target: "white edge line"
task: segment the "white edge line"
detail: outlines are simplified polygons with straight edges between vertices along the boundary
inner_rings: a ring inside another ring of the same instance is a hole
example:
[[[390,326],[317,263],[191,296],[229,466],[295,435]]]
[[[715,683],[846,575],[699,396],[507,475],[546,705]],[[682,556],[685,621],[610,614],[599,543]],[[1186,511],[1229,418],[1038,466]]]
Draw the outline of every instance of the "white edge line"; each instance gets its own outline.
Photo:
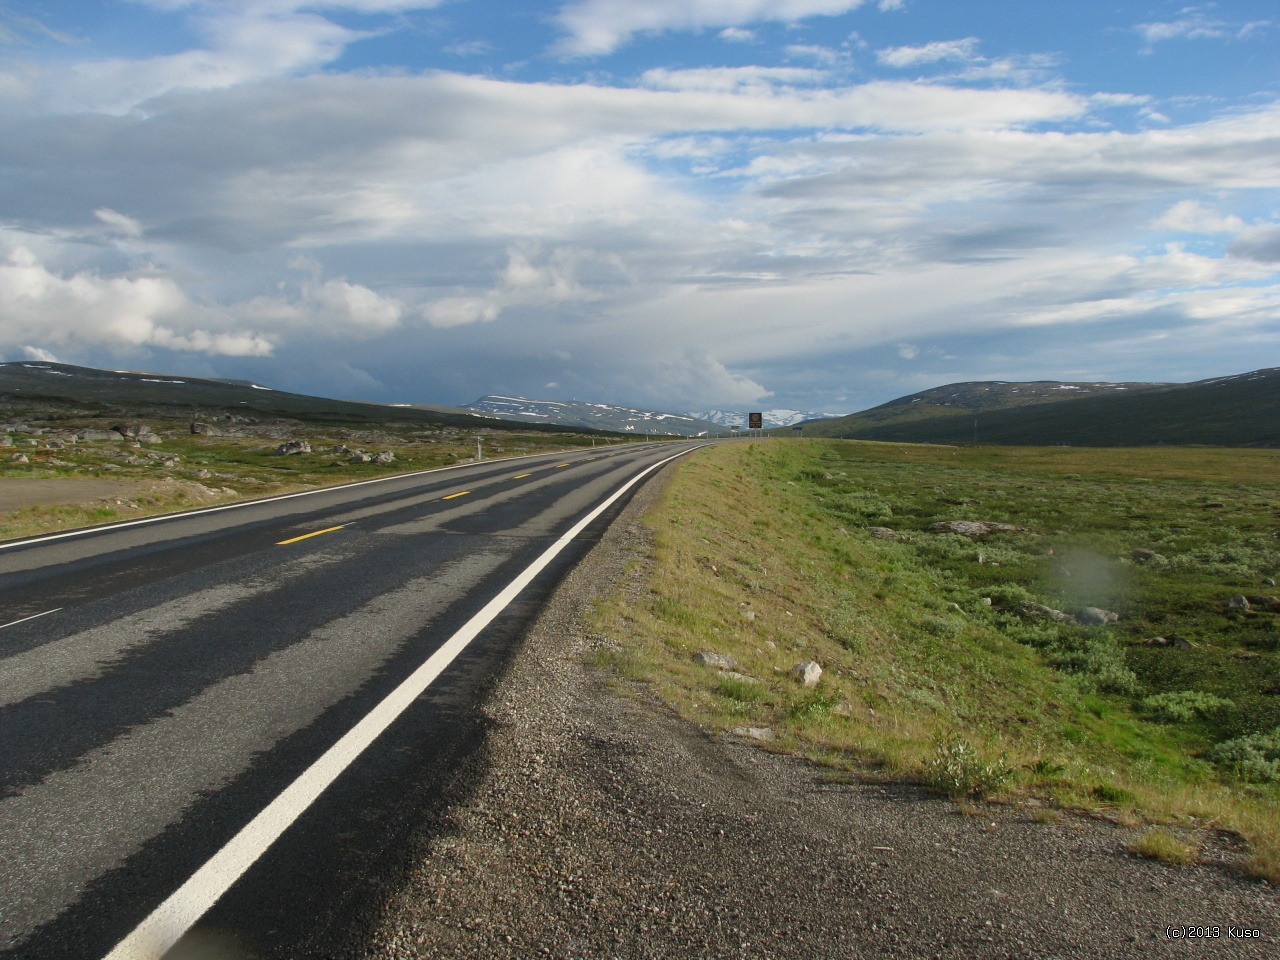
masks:
[[[21,546],[28,546],[63,539],[93,534],[243,508],[301,497],[343,490],[368,485],[481,465],[476,463],[464,463],[399,474],[268,497],[175,513],[167,513],[139,519],[99,525],[19,540],[0,543],[0,551]],[[486,464],[496,464],[539,457],[554,458],[565,454],[561,453],[536,453],[482,462]]]
[[[653,464],[629,480],[558,539],[464,625],[403,682],[298,777],[105,956],[104,960],[159,960],[314,801],[460,654],[471,641],[583,530],[647,474],[700,447],[694,447]]]
[[[4,629],[10,627],[58,612],[65,608],[54,608],[54,609],[35,614],[12,622],[0,625],[0,629]]]

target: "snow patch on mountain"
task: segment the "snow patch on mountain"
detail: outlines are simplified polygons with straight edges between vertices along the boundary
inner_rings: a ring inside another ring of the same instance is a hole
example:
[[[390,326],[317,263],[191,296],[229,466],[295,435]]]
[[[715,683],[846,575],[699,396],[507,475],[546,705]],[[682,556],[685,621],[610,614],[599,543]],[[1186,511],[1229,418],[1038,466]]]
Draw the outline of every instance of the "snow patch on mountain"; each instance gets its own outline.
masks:
[[[715,430],[715,425],[695,417],[616,405],[578,401],[546,401],[499,395],[488,395],[466,405],[464,409],[483,415],[509,420],[555,424],[568,428],[582,428],[660,436],[699,436]]]
[[[788,427],[810,420],[834,417],[842,414],[808,412],[783,408],[761,411],[764,428]],[[748,422],[748,413],[741,411],[709,410],[689,413],[692,417],[726,427],[738,426],[746,430]]]

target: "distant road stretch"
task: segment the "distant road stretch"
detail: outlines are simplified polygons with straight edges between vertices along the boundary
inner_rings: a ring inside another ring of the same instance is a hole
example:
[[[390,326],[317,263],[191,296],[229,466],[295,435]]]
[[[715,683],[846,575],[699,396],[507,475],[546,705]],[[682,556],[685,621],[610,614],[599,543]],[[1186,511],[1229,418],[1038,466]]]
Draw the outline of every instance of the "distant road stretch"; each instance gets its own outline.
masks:
[[[477,464],[0,546],[0,954],[26,958],[157,958],[174,944],[196,956],[329,956],[355,945],[397,872],[410,868],[410,845],[482,761],[484,721],[475,707],[545,596],[640,483],[665,462],[699,447],[697,443],[636,444]]]

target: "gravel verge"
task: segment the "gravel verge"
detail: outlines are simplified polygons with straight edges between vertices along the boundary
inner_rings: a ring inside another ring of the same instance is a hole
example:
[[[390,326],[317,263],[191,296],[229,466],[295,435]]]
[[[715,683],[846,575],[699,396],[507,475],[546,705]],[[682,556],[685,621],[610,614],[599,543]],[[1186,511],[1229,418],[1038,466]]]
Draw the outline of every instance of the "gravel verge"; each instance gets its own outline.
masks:
[[[758,958],[895,957],[993,958],[1274,957],[1280,950],[1280,900],[1275,889],[1238,872],[1240,850],[1231,836],[1207,834],[1200,865],[1179,869],[1127,853],[1134,831],[1089,818],[1049,815],[1032,805],[957,806],[910,785],[838,776],[808,763],[706,732],[680,719],[642,690],[623,690],[590,665],[588,654],[607,638],[587,636],[580,619],[593,599],[619,587],[642,590],[643,570],[627,575],[627,562],[645,556],[649,536],[638,520],[661,488],[661,477],[646,484],[546,607],[484,709],[493,726],[477,785],[448,811],[401,890],[392,898],[364,956],[371,960],[394,958]]]

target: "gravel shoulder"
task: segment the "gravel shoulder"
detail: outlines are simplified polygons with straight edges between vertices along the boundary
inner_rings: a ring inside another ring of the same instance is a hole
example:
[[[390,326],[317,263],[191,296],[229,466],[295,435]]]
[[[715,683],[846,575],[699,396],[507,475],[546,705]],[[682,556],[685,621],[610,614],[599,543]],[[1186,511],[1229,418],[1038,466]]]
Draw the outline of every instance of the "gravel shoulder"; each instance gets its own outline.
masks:
[[[101,499],[136,495],[140,491],[155,485],[153,481],[119,480],[91,478],[23,478],[5,477],[0,479],[0,515],[27,507],[82,503],[87,504]]]
[[[619,587],[642,590],[643,565],[628,574],[627,563],[644,557],[648,540],[640,518],[660,489],[661,477],[643,488],[545,609],[484,709],[492,727],[483,770],[472,790],[448,810],[401,890],[392,898],[364,956],[368,958],[686,957],[707,958],[923,957],[990,958],[1275,957],[1280,950],[1280,898],[1274,888],[1238,873],[1232,837],[1220,836],[1206,845],[1203,864],[1180,870],[1126,853],[1132,830],[1068,814],[1055,821],[1033,806],[987,804],[965,810],[908,784],[851,779],[798,760],[709,734],[683,721],[641,690],[624,690],[589,664],[592,646],[610,641],[586,635],[580,619],[593,599]],[[1217,928],[1217,937],[1170,938],[1170,931],[1190,926]]]

